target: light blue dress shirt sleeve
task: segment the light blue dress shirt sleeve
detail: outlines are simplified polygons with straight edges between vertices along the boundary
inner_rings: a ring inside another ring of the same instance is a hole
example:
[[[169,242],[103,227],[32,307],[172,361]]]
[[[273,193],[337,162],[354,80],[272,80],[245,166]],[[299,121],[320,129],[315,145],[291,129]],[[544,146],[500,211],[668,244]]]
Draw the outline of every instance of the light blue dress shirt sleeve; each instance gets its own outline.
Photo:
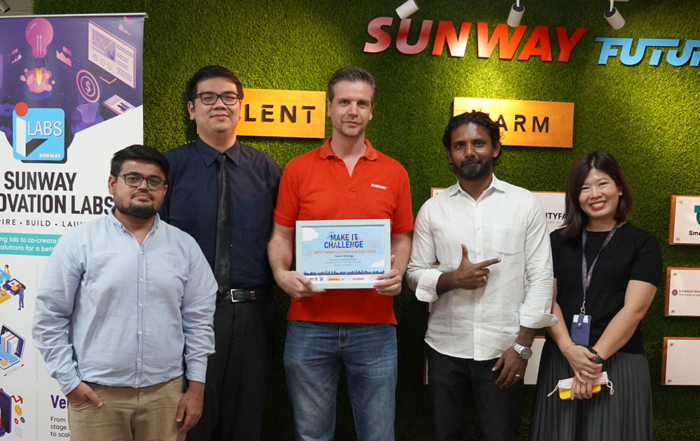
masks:
[[[74,356],[70,333],[70,318],[73,312],[75,295],[80,284],[82,276],[81,264],[73,239],[74,234],[69,233],[60,238],[49,260],[38,291],[33,326],[33,342],[43,357],[50,375],[58,381],[61,390],[65,395],[79,385],[81,381]]]
[[[208,356],[215,352],[214,348],[215,344],[213,325],[217,287],[216,280],[208,263],[196,242],[192,239],[192,255],[190,259],[190,278],[186,284],[181,306],[182,316],[182,325],[185,338],[185,349],[184,354],[186,366],[186,377],[191,381],[205,382]]]

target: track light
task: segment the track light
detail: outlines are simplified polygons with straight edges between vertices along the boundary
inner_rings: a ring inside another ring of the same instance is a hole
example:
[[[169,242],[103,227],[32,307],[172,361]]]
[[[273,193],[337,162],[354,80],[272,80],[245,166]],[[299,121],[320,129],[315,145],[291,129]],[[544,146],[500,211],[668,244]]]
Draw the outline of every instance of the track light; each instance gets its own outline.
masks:
[[[614,30],[617,30],[621,28],[625,25],[625,20],[614,6],[614,0],[610,0],[610,10],[605,12],[604,16]]]
[[[7,13],[11,8],[9,4],[4,0],[0,0],[0,9],[3,13]]]
[[[507,21],[508,26],[513,27],[517,27],[520,23],[523,14],[525,10],[525,7],[520,5],[520,0],[516,0],[516,4],[513,4],[510,10],[509,15]]]
[[[414,0],[408,0],[396,9],[397,14],[402,20],[407,18],[417,11],[419,8]]]

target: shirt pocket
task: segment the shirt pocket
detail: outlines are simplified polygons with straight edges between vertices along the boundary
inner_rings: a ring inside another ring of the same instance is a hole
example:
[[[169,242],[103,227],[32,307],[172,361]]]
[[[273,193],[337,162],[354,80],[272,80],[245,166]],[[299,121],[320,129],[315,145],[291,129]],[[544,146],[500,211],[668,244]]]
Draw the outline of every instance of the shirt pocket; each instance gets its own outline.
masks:
[[[511,255],[524,255],[525,241],[525,230],[524,226],[509,224],[493,224],[492,246],[492,250],[498,254]]]
[[[147,274],[149,282],[153,285],[148,287],[163,293],[169,302],[175,302],[179,305],[190,276],[189,265],[189,260],[185,254],[166,252],[163,255],[157,258],[149,256],[147,263]]]

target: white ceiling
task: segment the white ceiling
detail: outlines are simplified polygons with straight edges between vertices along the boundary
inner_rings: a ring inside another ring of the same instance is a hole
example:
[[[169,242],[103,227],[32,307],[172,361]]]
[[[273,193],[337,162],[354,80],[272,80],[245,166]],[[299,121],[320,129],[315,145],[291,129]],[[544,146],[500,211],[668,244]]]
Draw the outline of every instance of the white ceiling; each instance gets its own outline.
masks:
[[[32,0],[4,0],[9,4],[11,8],[9,12],[4,15],[27,15],[31,14],[31,6]],[[0,10],[0,16],[3,15]]]

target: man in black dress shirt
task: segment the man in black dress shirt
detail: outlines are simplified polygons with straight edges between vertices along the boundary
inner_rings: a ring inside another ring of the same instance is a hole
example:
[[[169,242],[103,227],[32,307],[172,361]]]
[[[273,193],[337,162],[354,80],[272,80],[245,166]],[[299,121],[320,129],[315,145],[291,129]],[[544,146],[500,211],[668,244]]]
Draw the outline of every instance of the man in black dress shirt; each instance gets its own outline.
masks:
[[[242,84],[231,71],[221,66],[208,66],[201,69],[192,77],[187,86],[189,119],[196,121],[199,135],[196,142],[165,152],[171,166],[168,178],[169,189],[161,213],[162,219],[194,236],[215,273],[219,285],[214,323],[216,353],[209,357],[204,397],[204,407],[201,420],[188,434],[188,440],[259,440],[263,418],[264,406],[272,368],[274,329],[274,306],[270,288],[272,278],[268,262],[266,245],[269,240],[281,169],[270,156],[239,142],[236,135],[243,96]],[[228,198],[224,209],[219,213],[221,187]],[[221,231],[221,222],[231,227]],[[231,253],[225,253],[227,245]]]

